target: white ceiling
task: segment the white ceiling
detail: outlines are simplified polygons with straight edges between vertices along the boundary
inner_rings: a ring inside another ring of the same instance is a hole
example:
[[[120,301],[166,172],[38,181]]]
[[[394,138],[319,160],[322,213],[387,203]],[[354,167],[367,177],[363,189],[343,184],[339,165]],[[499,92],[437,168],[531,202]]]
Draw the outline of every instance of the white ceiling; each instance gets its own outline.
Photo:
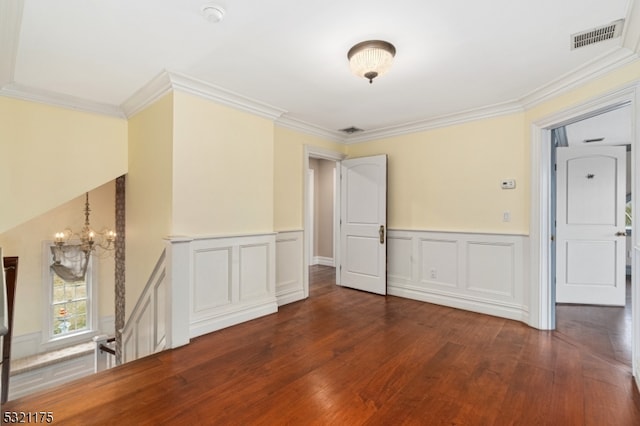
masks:
[[[202,0],[1,0],[0,13],[0,94],[15,96],[37,94],[42,99],[64,98],[85,105],[104,105],[126,112],[125,104],[139,90],[165,70],[192,78],[282,110],[281,121],[303,121],[330,132],[354,125],[372,133],[387,128],[402,128],[461,113],[489,111],[493,108],[518,108],[583,78],[587,78],[635,59],[639,32],[632,11],[632,0],[501,0],[467,1],[407,0],[395,2],[375,0],[212,0],[227,10],[223,21],[216,24],[206,21],[201,14]],[[351,74],[345,54],[353,44],[368,39],[381,39],[393,43],[398,51],[390,72],[370,83]],[[570,51],[570,35],[623,18],[627,18],[623,37]]]

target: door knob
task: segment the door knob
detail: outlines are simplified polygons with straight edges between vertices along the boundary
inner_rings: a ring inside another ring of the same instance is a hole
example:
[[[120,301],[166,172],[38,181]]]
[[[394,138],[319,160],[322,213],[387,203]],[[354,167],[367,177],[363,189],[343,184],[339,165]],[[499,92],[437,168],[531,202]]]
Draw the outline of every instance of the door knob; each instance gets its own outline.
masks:
[[[385,232],[384,225],[380,225],[379,232],[380,244],[384,244],[385,239],[384,236]]]
[[[618,236],[626,236],[626,232],[620,231],[618,233],[617,231],[615,235]]]

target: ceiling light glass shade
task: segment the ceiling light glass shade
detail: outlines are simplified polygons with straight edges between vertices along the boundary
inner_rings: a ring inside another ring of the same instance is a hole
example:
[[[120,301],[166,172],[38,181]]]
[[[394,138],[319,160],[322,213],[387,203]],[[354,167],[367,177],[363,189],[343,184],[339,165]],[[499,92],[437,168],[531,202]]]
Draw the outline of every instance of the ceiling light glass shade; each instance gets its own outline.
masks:
[[[367,78],[371,84],[374,78],[387,72],[390,68],[396,52],[395,47],[391,44],[387,42],[378,40],[372,40],[359,43],[352,47],[347,54],[352,72],[357,76]]]

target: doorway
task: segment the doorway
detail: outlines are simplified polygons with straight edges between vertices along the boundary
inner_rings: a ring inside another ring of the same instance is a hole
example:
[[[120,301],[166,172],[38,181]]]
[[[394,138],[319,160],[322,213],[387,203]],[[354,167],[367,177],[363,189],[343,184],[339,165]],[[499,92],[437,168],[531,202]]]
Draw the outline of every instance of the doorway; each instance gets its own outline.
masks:
[[[304,253],[303,278],[304,298],[309,297],[309,268],[315,264],[331,264],[338,272],[340,264],[340,255],[338,227],[340,207],[340,188],[338,184],[339,170],[341,162],[346,156],[342,153],[313,146],[305,145],[304,150],[304,195],[303,199],[304,221]],[[319,221],[316,213],[319,199],[332,199],[333,209],[326,209],[328,202],[324,206],[324,230],[332,233],[330,238],[323,238],[320,243],[318,233],[321,229],[314,225]],[[320,177],[318,171],[322,169],[325,169],[324,184],[316,185]],[[333,193],[329,196],[326,190],[322,194],[320,186],[331,188],[333,185]],[[322,250],[314,253],[315,248],[322,243]],[[335,272],[336,283],[340,284],[339,273]],[[332,252],[332,259],[328,256],[320,255]],[[327,210],[332,214],[333,218],[328,218]]]
[[[624,207],[631,204],[631,106],[627,104],[615,109],[558,127],[551,130],[551,168],[552,174],[551,201],[551,251],[553,307],[555,311],[555,330],[566,339],[592,353],[631,366],[632,317],[631,290],[631,212]]]
[[[552,235],[551,193],[553,189],[551,182],[551,159],[552,153],[551,130],[579,120],[598,115],[625,105],[631,105],[632,136],[631,134],[632,157],[631,166],[633,210],[638,211],[638,177],[635,166],[640,160],[635,145],[639,139],[640,129],[637,125],[638,121],[638,86],[634,83],[579,105],[551,114],[531,123],[531,170],[530,191],[531,197],[530,224],[530,296],[528,324],[536,328],[545,330],[554,329],[556,325],[552,272],[552,248],[551,239]],[[637,242],[637,224],[633,223],[631,260],[632,280],[632,343],[633,373],[637,378],[640,371],[640,323],[638,277],[635,271],[640,259],[640,246]]]
[[[311,231],[309,241],[309,249],[310,255],[308,259],[310,266],[319,265],[335,267],[335,244],[334,231],[336,227],[335,199],[336,189],[336,161],[311,157],[309,161],[308,180],[309,184],[308,191],[308,205]]]

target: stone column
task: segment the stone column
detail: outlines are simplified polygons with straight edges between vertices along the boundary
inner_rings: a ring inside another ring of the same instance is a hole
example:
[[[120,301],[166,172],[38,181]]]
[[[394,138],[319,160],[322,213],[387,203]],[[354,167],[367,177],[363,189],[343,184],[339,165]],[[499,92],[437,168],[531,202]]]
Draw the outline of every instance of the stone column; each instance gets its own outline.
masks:
[[[117,237],[115,241],[115,311],[116,365],[122,364],[122,333],[125,323],[125,210],[125,175],[116,178],[115,216]]]

